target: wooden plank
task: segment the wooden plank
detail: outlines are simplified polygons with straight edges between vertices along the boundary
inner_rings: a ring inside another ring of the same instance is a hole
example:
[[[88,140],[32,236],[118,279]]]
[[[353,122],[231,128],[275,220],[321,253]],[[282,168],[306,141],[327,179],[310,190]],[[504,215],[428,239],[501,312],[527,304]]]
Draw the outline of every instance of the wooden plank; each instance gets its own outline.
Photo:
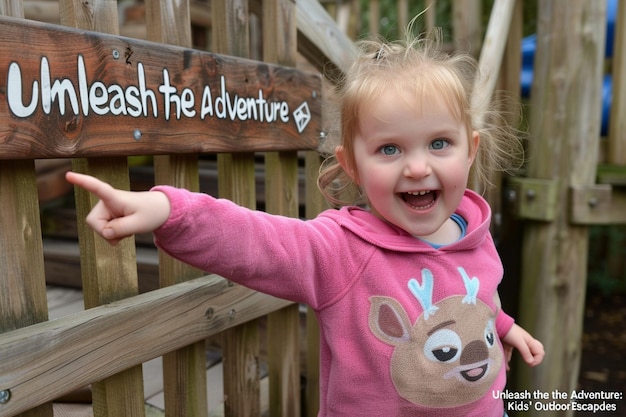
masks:
[[[167,417],[207,417],[207,384],[205,372],[205,343],[201,341],[163,356],[164,396]],[[153,0],[146,2],[148,34],[150,40],[188,48],[192,46],[189,1],[181,1],[174,4],[167,0]],[[196,155],[155,156],[155,183],[166,184],[184,188],[194,191],[199,191],[198,159]],[[203,272],[174,259],[160,250],[159,257],[159,266],[160,286],[164,287],[202,276]]]
[[[22,328],[0,335],[0,386],[11,388],[12,400],[0,407],[0,417],[11,416],[134,366],[223,331],[286,306],[289,302],[255,292],[240,286],[232,286],[225,280],[216,276],[207,276],[84,311],[80,314],[72,315]],[[118,415],[129,415],[127,411]]]
[[[289,150],[316,147],[320,129],[320,75],[294,69],[172,46],[23,20],[2,18],[0,26],[0,158],[52,158],[120,155],[148,155],[178,153],[220,152],[245,150]]]
[[[82,221],[78,221],[79,241],[81,248],[81,270],[85,307],[90,308],[138,294],[138,285],[134,238],[127,239],[114,247],[110,246]],[[143,384],[141,365],[134,365],[93,384],[92,389],[94,417],[116,417],[122,415],[129,417],[144,417]],[[118,25],[117,2],[113,0],[103,0],[96,2],[85,2],[74,0],[61,0],[60,4],[61,24],[87,30],[118,34]],[[118,188],[129,190],[128,164],[126,156],[115,158],[93,158],[73,161],[73,169],[78,172],[90,174],[103,180]],[[76,186],[76,198],[77,216],[83,220],[97,201],[97,197]],[[99,126],[99,135],[107,131],[107,126]],[[80,136],[82,129],[76,128],[74,134]],[[48,134],[54,136],[51,129]],[[61,44],[57,37],[56,44]]]
[[[296,5],[296,14],[298,33],[297,43],[299,52],[305,57],[318,69],[325,72],[342,71],[348,68],[356,56],[355,44],[343,33],[317,0],[297,0]]]
[[[319,383],[320,367],[320,333],[319,324],[316,316],[313,310],[309,307],[307,310],[306,327],[307,358],[306,363],[306,408],[305,412],[307,417],[317,417],[319,410],[319,394],[320,387]],[[306,195],[306,218],[314,218],[325,209],[329,208],[328,204],[317,187],[317,180],[322,161],[322,157],[318,153],[311,151],[307,151],[305,155],[305,165],[306,169],[305,173]]]
[[[224,372],[225,416],[232,417],[260,415],[260,401],[259,334],[258,323],[253,321],[225,332],[223,336],[223,360]],[[212,0],[214,50],[218,52],[240,57],[250,57],[249,37],[249,21],[248,2],[244,0],[236,0],[227,2]],[[242,154],[222,154],[218,156],[218,183],[220,196],[227,198],[241,205],[252,209],[256,209],[256,202],[254,182],[254,156],[251,152]],[[233,310],[234,315],[241,312]]]
[[[626,224],[626,192],[617,188],[613,189],[610,185],[602,184],[589,187],[577,187],[570,189],[570,220],[573,224],[584,225],[609,225]]]
[[[47,320],[48,316],[45,286],[41,230],[34,161],[7,161],[0,163],[0,209],[3,213],[0,217],[0,248],[2,255],[0,266],[0,333],[10,331],[16,328]],[[23,17],[23,8],[22,1],[12,1],[2,0],[0,4],[0,15],[6,16]],[[36,406],[32,404],[32,409],[23,413],[22,417],[51,417],[53,414],[52,403],[41,403]],[[2,386],[3,391],[11,388]],[[12,396],[12,391],[5,391]]]
[[[10,332],[15,329],[47,320],[48,316],[43,257],[43,253],[36,184],[34,161],[1,161],[0,166],[0,209],[2,213],[0,217],[0,251],[2,255],[0,262],[0,332]],[[33,409],[25,413],[22,417],[52,417],[52,405],[42,402],[28,406]],[[8,404],[14,401],[15,394],[10,386],[0,384],[1,390],[9,389],[11,398]]]
[[[268,358],[270,385],[270,416],[300,416],[300,336],[299,309],[297,303],[268,316]],[[264,61],[284,65],[295,66],[297,55],[296,43],[297,37],[295,3],[290,0],[264,0],[263,5],[263,45]],[[298,218],[298,156],[296,152],[266,153],[266,212]]]

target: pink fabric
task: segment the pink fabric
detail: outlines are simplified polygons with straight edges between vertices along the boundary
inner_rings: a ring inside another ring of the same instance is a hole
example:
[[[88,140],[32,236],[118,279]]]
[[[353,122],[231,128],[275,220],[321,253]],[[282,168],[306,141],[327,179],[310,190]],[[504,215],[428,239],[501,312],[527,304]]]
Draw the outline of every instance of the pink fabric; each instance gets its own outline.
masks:
[[[155,243],[171,255],[205,271],[219,274],[235,282],[269,294],[309,305],[317,312],[321,327],[320,416],[503,416],[503,402],[493,394],[504,389],[506,368],[500,339],[511,329],[514,320],[501,310],[497,290],[503,274],[503,269],[489,232],[490,208],[478,194],[467,191],[457,211],[468,223],[467,235],[458,242],[436,249],[372,215],[366,210],[354,207],[326,211],[313,220],[304,221],[241,208],[232,202],[165,186],[153,188],[167,194],[172,204],[170,219],[155,232]]]

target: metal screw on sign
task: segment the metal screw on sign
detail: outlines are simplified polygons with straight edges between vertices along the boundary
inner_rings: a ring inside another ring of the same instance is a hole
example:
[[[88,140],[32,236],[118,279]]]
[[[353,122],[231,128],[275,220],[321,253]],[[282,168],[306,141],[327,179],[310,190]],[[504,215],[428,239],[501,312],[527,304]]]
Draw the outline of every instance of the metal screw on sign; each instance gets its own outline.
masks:
[[[114,59],[119,59],[120,55],[119,51],[117,50],[113,50],[112,53]]]
[[[5,404],[9,401],[11,397],[11,393],[10,390],[6,389],[7,390],[0,390],[0,404]]]
[[[133,136],[136,141],[138,141],[140,140],[142,136],[142,132],[138,129],[135,129],[133,133]]]

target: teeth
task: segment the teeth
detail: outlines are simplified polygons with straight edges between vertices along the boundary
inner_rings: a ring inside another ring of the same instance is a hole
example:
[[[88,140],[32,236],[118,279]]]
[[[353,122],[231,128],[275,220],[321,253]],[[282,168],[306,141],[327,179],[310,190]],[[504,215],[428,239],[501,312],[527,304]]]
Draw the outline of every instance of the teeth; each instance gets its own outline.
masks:
[[[428,194],[432,192],[431,190],[426,190],[426,191],[408,192],[406,193],[412,195],[417,195],[422,196]]]

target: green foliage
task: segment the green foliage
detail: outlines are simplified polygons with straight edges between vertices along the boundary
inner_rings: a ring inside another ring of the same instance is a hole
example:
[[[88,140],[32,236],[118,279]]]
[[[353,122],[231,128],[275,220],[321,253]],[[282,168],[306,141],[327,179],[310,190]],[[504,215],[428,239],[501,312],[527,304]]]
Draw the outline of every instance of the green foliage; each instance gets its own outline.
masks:
[[[597,290],[606,295],[616,293],[626,293],[626,226],[622,225],[614,225],[610,226],[595,226],[590,228],[589,237],[588,285],[588,289]]]

